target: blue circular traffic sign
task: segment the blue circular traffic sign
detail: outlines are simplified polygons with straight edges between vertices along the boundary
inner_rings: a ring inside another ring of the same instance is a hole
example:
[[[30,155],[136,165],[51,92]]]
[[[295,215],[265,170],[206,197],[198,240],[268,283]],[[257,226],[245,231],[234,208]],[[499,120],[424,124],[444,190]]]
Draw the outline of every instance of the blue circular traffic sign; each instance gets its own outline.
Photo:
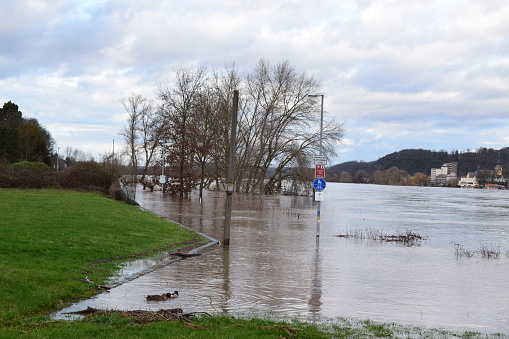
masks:
[[[326,181],[324,179],[318,178],[314,180],[313,186],[316,191],[321,191],[325,189],[326,185]]]

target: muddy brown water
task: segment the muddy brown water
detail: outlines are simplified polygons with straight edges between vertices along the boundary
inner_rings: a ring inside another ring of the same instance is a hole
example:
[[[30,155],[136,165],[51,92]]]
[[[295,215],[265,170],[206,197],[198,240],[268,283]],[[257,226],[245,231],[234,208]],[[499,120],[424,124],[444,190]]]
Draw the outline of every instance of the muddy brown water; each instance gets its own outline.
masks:
[[[125,268],[115,280],[146,273],[107,292],[69,307],[61,312],[71,312],[89,307],[126,310],[151,310],[180,307],[186,312],[267,313],[318,322],[337,317],[344,317],[450,329],[509,333],[509,191],[502,191],[344,184],[330,183],[324,192],[325,197],[321,205],[321,236],[316,238],[316,204],[308,197],[234,195],[230,246],[212,245],[198,249],[202,255],[175,261],[168,265],[169,256],[134,262]],[[197,193],[187,197],[161,196],[160,192],[149,192],[138,189],[136,199],[142,207],[216,239],[223,239],[225,192],[206,192],[201,200]],[[430,239],[410,246],[403,244],[333,237],[350,231],[367,229],[381,230],[388,235],[410,230]],[[179,297],[162,302],[144,300],[146,295],[175,291],[179,291]],[[498,259],[484,259],[477,250],[484,247],[495,248],[501,253]],[[473,257],[457,256],[454,243],[474,253]]]

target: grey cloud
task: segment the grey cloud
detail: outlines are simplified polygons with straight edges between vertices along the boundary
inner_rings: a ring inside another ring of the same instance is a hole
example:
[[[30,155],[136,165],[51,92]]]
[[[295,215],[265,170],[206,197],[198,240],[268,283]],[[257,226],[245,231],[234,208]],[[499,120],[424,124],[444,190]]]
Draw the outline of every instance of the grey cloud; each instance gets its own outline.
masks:
[[[442,129],[458,135],[456,148],[471,147],[489,137],[501,140],[502,127],[496,134],[477,138],[476,128],[487,129],[492,125],[505,126],[509,96],[509,41],[507,37],[509,6],[503,1],[466,0],[460,3],[434,0],[426,1],[324,1],[316,3],[299,0],[223,1],[97,0],[92,1],[52,0],[31,1],[6,1],[0,14],[0,40],[5,47],[0,52],[0,82],[3,99],[16,101],[23,111],[34,112],[47,119],[43,124],[57,124],[59,114],[67,124],[82,124],[91,116],[91,124],[106,125],[109,117],[122,111],[117,100],[131,91],[142,90],[149,95],[156,82],[165,80],[173,68],[191,64],[206,64],[213,67],[234,61],[241,69],[251,69],[261,56],[274,63],[285,59],[323,82],[326,95],[326,110],[347,125],[346,137],[353,140],[371,140],[358,126],[384,129],[384,140],[375,141],[380,145],[414,145],[426,148],[428,140],[447,149],[454,143],[442,136]],[[361,153],[348,152],[353,159],[368,160],[383,152],[374,153],[375,145],[373,139]],[[47,84],[56,80],[73,83],[73,86]],[[113,137],[104,133],[105,145]],[[111,125],[108,133],[121,127]]]
[[[29,70],[41,70],[54,71],[62,64],[68,64],[75,63],[79,69],[81,64],[100,62],[102,56],[100,51],[115,42],[119,32],[110,25],[107,16],[102,15],[98,12],[93,14],[89,19],[78,17],[72,13],[72,7],[57,6],[47,9],[55,12],[45,12],[39,16],[31,15],[30,4],[26,4],[25,7],[18,8],[19,21],[27,20],[26,24],[2,33],[2,43],[5,47],[0,54],[4,60],[3,67],[0,67],[0,72],[3,77],[12,76],[17,76]]]
[[[374,58],[359,64],[355,75],[352,79],[352,83],[356,85],[367,89],[374,92],[385,92],[412,93],[418,93],[424,91],[430,87],[435,79],[431,76],[430,72],[424,64],[423,67],[410,67],[404,64],[401,60],[385,58]]]

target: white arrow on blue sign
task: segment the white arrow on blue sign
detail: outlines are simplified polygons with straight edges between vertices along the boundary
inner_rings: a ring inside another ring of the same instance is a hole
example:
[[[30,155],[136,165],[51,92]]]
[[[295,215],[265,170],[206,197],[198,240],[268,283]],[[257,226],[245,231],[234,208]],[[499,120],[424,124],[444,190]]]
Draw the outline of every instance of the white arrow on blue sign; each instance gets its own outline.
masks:
[[[325,189],[326,185],[326,181],[324,179],[318,178],[314,180],[313,186],[316,191],[321,191]]]

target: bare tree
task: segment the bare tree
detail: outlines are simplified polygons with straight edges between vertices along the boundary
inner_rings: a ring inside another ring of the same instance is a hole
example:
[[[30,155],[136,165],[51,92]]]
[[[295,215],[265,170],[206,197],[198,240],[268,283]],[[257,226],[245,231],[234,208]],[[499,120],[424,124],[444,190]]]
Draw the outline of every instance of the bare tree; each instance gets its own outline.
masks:
[[[352,176],[349,172],[345,171],[341,171],[340,175],[339,173],[339,177],[338,181],[342,183],[351,183],[352,181]]]
[[[123,126],[119,134],[125,138],[126,144],[128,150],[127,153],[130,159],[129,163],[135,175],[138,165],[138,154],[139,146],[138,144],[139,136],[138,132],[141,113],[143,106],[146,101],[141,95],[133,93],[127,98],[120,100],[128,115],[127,125]]]
[[[249,75],[246,81],[246,87],[245,104],[239,118],[239,160],[240,170],[237,177],[238,188],[246,192],[270,193],[275,192],[283,180],[289,179],[310,182],[311,176],[308,170],[311,166],[313,157],[317,152],[319,144],[319,131],[313,131],[311,127],[318,126],[319,118],[316,100],[308,97],[308,93],[317,91],[319,84],[314,78],[308,76],[304,73],[298,73],[287,61],[283,61],[273,67],[266,61],[262,59],[257,65],[253,74]],[[324,128],[323,137],[325,154],[331,155],[335,152],[333,146],[342,136],[342,128],[334,122],[328,122]]]
[[[159,147],[164,130],[164,118],[162,114],[163,113],[162,109],[154,109],[150,102],[150,110],[148,106],[143,112],[140,118],[139,126],[140,142],[140,151],[142,152],[144,161],[141,178],[144,190],[146,186],[146,182],[145,178],[153,162],[154,157]],[[150,189],[154,189],[152,185]]]
[[[88,152],[83,151],[79,149],[74,148],[71,146],[67,146],[64,152],[65,156],[65,160],[66,166],[69,166],[77,162],[93,162],[94,160],[93,156]]]
[[[411,178],[410,185],[419,186],[426,186],[428,182],[428,176],[425,174],[421,172],[416,172]]]
[[[209,93],[212,98],[213,109],[211,111],[212,114],[209,120],[213,147],[211,148],[208,163],[208,170],[206,175],[210,178],[210,182],[215,182],[216,189],[220,187],[222,182],[226,176],[228,163],[227,156],[229,153],[230,142],[231,112],[233,97],[233,91],[238,90],[242,91],[242,79],[236,66],[233,64],[226,65],[224,69],[220,70],[215,70],[208,82]],[[242,99],[238,106],[242,106],[243,102]]]
[[[354,183],[369,183],[370,181],[370,176],[368,172],[364,170],[359,170],[354,174],[352,179]],[[376,173],[375,171],[375,179],[376,181],[377,173],[381,171],[377,171]]]
[[[480,172],[479,170],[476,176],[476,177],[480,187],[485,187],[491,180],[491,175],[490,171],[486,170],[481,170]]]
[[[124,136],[127,146],[130,166],[132,167],[133,175],[137,174],[140,160],[143,160],[143,166],[141,182],[145,183],[145,178],[152,162],[153,157],[159,145],[163,127],[161,110],[156,110],[152,102],[138,94],[132,93],[128,98],[120,100],[128,115],[127,125],[122,128],[120,135]]]
[[[383,171],[376,171],[374,175],[374,183],[382,185],[393,185],[404,186],[409,184],[409,179],[410,179],[408,174],[405,170],[401,170],[395,166],[390,168]]]
[[[211,88],[207,87],[200,92],[197,96],[194,108],[198,118],[194,120],[195,130],[194,138],[195,150],[195,160],[199,168],[200,173],[199,177],[199,193],[201,197],[207,180],[206,176],[207,164],[211,163],[213,152],[213,148],[222,144],[215,144],[217,129],[214,127],[217,127],[217,97],[214,96]]]
[[[196,69],[182,68],[175,70],[175,84],[170,84],[166,83],[159,86],[158,95],[163,102],[163,112],[165,119],[164,131],[162,136],[166,143],[165,148],[166,160],[169,166],[171,172],[169,176],[170,181],[170,188],[166,191],[182,195],[190,193],[196,184],[197,176],[194,166],[194,158],[196,154],[196,144],[197,122],[200,118],[195,107],[199,106],[197,102],[203,87],[207,70],[204,65]]]

